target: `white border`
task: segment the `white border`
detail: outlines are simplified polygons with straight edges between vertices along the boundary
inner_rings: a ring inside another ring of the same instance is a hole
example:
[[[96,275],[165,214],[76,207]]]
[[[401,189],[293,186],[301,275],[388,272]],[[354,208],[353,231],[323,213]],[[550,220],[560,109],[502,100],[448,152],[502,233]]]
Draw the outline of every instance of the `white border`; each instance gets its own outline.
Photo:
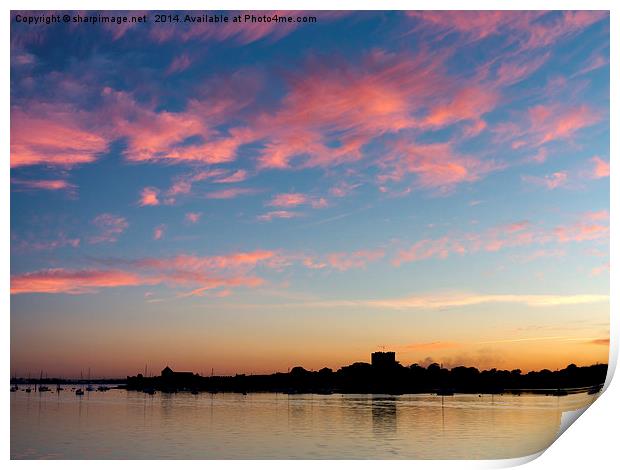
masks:
[[[456,9],[460,10],[483,9],[511,9],[528,10],[563,9],[611,10],[611,136],[610,158],[618,154],[617,140],[614,136],[618,102],[618,46],[618,17],[614,7],[618,2],[597,0],[581,1],[573,0],[551,1],[526,0],[518,2],[479,0],[462,1],[436,0],[432,2],[415,2],[399,0],[364,0],[339,2],[320,0],[245,0],[211,1],[179,0],[173,1],[155,0],[149,1],[139,0],[131,2],[115,0],[80,1],[68,0],[49,2],[39,0],[3,1],[5,12],[4,21],[7,26],[10,10],[38,9],[43,10],[97,10],[163,10],[167,9],[226,10],[278,10],[359,10]],[[419,468],[495,468],[522,464],[534,459],[529,468],[610,468],[618,462],[616,421],[620,399],[620,386],[610,381],[617,365],[619,320],[617,295],[618,277],[611,269],[610,297],[611,321],[610,367],[605,392],[578,421],[578,425],[574,426],[537,458],[540,454],[524,458],[498,461],[361,461],[322,461],[317,464],[330,468],[353,467],[357,469],[388,466],[392,468],[409,468],[412,464]],[[3,66],[2,83],[4,146],[5,162],[2,167],[3,189],[1,193],[0,211],[5,224],[0,231],[1,243],[5,247],[1,275],[5,288],[2,292],[3,311],[8,313],[10,304],[10,234],[9,219],[10,178],[9,161],[10,83],[8,71],[10,67],[10,28],[6,27],[1,29],[5,45],[1,53]],[[315,468],[317,461],[211,461],[208,465],[223,469],[242,467],[263,468]],[[4,425],[1,445],[6,460],[10,455],[9,387],[6,383],[5,404],[0,412]],[[10,377],[10,315],[4,314],[4,341],[2,371],[5,377]],[[26,468],[44,465],[53,468],[76,468],[85,464],[78,461],[44,462],[10,461],[11,466]],[[611,240],[617,231],[618,223],[614,216],[619,195],[617,188],[618,174],[612,172],[610,181],[611,193]],[[138,465],[130,461],[114,462],[95,461],[87,463],[90,468],[103,468],[111,465],[123,467]],[[610,265],[617,266],[618,254],[615,243],[610,243]],[[174,464],[197,468],[205,466],[203,461],[186,461]],[[167,461],[151,461],[148,465],[155,469],[169,467]]]

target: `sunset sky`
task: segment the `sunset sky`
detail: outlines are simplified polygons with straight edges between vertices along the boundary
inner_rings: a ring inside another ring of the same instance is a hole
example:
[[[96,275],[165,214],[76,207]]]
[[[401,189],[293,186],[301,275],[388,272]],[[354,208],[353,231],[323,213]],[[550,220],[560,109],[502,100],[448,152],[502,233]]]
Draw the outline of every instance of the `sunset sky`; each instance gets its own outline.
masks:
[[[370,352],[382,347],[395,351],[402,364],[538,369],[608,362],[609,327],[609,15],[601,12],[288,12],[291,16],[314,15],[317,23],[82,25],[28,25],[11,23],[11,365],[13,374],[78,376],[90,368],[93,376],[121,376],[165,367],[215,374],[284,371],[299,364],[311,370],[370,360]]]

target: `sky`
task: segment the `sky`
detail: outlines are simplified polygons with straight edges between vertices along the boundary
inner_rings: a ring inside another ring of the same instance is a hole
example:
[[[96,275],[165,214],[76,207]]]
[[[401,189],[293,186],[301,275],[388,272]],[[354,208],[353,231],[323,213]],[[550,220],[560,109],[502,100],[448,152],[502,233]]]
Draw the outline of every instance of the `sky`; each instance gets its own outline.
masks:
[[[394,350],[400,363],[530,370],[607,362],[609,343],[609,19],[607,12],[278,12],[293,17],[292,23],[258,22],[230,23],[183,23],[155,23],[152,11],[146,24],[24,24],[11,17],[11,374],[75,377],[89,369],[94,377],[116,377],[165,367],[214,374],[269,373],[300,365],[313,370],[369,360],[372,350]],[[316,16],[316,22],[296,22],[304,16]]]

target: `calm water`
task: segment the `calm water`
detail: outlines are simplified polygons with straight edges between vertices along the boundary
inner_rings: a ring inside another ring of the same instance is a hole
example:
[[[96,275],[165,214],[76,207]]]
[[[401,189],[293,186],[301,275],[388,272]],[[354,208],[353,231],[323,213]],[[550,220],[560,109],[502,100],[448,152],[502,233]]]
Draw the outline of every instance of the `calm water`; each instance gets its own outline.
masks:
[[[511,458],[532,454],[548,446],[557,435],[562,411],[578,409],[591,403],[596,396],[581,394],[558,397],[531,395],[514,396],[510,395],[458,395],[443,398],[431,395],[354,395],[210,394],[193,395],[188,393],[150,395],[122,390],[88,393],[81,398],[70,391],[27,394],[22,390],[11,394],[11,457],[15,459],[46,458],[75,459],[136,459],[323,458],[391,458],[408,459],[459,458]]]

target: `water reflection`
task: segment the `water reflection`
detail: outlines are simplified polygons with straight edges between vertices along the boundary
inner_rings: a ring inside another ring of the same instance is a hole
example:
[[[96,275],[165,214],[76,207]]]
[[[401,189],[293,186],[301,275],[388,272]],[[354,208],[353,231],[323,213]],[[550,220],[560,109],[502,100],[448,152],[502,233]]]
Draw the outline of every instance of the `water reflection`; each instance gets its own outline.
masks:
[[[359,395],[207,394],[194,395],[187,393],[149,395],[121,390],[88,393],[81,397],[69,390],[59,392],[30,394],[23,392],[11,393],[11,458],[141,458],[146,459],[181,458],[508,458],[532,454],[546,447],[556,436],[563,411],[580,408],[592,402],[596,396],[586,394],[557,397],[534,395],[459,395],[442,397],[433,395]]]
[[[373,432],[376,436],[383,437],[395,435],[397,431],[397,397],[393,396],[373,396],[371,404],[372,418],[372,426]]]

